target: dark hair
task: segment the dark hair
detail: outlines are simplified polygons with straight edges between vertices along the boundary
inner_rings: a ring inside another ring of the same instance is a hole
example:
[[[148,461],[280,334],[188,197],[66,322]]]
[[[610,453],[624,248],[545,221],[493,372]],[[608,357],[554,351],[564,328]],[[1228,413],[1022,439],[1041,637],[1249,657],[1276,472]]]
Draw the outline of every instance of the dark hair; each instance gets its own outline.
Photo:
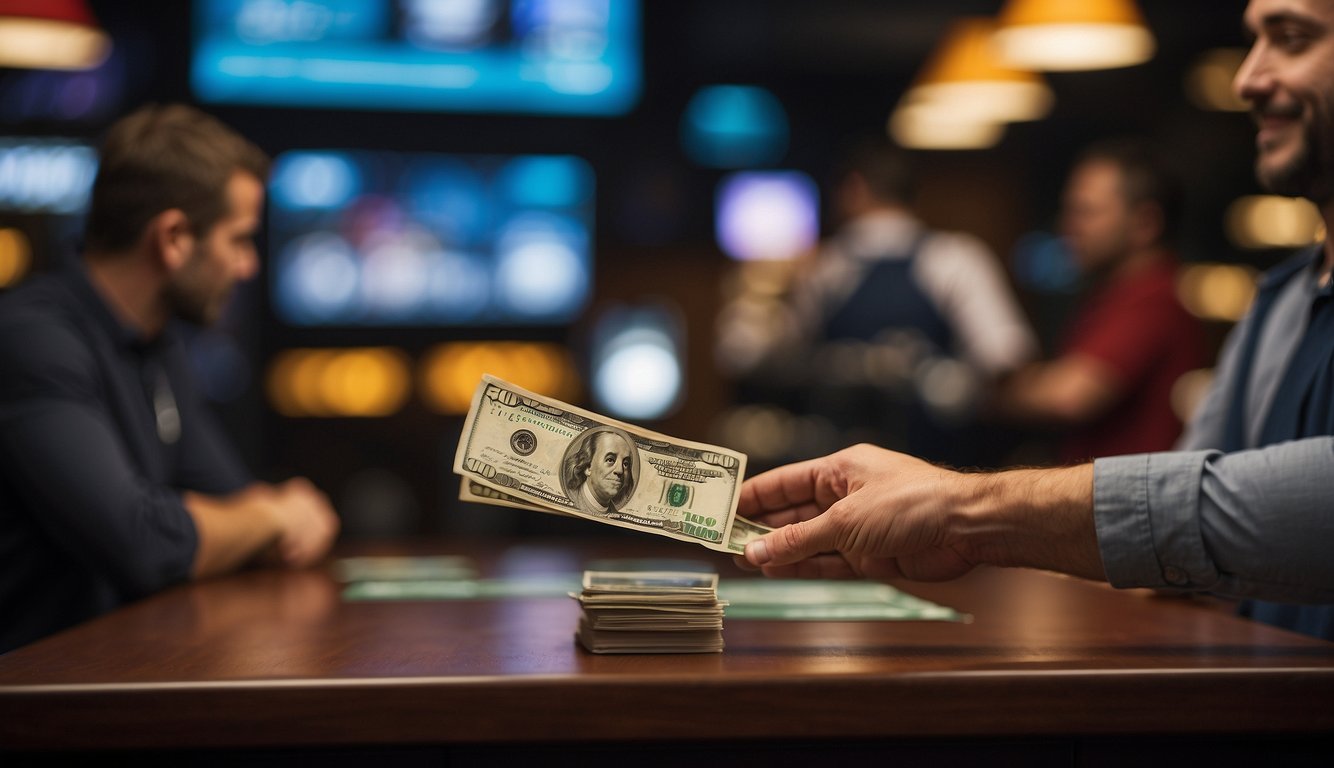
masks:
[[[1089,146],[1079,156],[1078,163],[1105,162],[1115,165],[1121,171],[1123,199],[1132,206],[1148,202],[1156,205],[1162,215],[1162,231],[1159,242],[1169,241],[1177,237],[1184,201],[1184,193],[1179,179],[1157,149],[1148,141],[1137,138],[1118,138],[1101,141]]]
[[[580,488],[585,481],[587,471],[593,463],[597,440],[600,435],[609,434],[626,439],[628,444],[633,448],[633,442],[624,437],[620,432],[609,428],[595,428],[584,434],[574,453],[565,457],[562,469],[562,478],[566,488],[571,490]],[[618,507],[633,494],[635,482],[633,464],[626,468],[624,480],[621,488],[611,500],[611,504]]]
[[[102,145],[98,171],[94,182],[85,232],[86,247],[92,251],[115,252],[134,245],[151,219],[166,210],[179,209],[187,216],[194,235],[201,236],[227,214],[226,185],[235,172],[247,172],[263,182],[268,176],[270,159],[257,147],[214,118],[186,105],[148,105],[119,120],[109,128]]]
[[[844,178],[853,173],[860,175],[865,181],[872,195],[882,201],[906,204],[911,202],[916,190],[914,161],[906,151],[883,140],[862,139],[851,146],[837,169],[839,178]]]

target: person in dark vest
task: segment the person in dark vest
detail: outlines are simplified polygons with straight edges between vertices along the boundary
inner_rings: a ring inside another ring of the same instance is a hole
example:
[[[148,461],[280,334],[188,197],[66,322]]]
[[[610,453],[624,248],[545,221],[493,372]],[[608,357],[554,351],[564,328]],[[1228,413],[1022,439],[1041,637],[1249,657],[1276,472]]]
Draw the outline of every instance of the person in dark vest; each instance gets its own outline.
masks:
[[[1100,142],[1083,151],[1069,175],[1062,206],[1062,232],[1072,259],[1085,279],[1079,309],[1066,329],[1059,357],[1027,367],[1008,379],[992,405],[999,417],[1047,426],[1059,433],[1058,461],[1067,463],[1107,456],[1172,449],[1184,426],[1172,406],[1172,390],[1182,375],[1208,365],[1203,325],[1183,308],[1176,291],[1178,262],[1170,244],[1181,206],[1180,185],[1150,144],[1141,140],[1125,138]]]
[[[1109,582],[1115,586],[1211,592],[1246,599],[1245,613],[1260,621],[1332,639],[1329,603],[1334,603],[1334,510],[1328,485],[1334,474],[1334,245],[1327,239],[1264,276],[1255,305],[1228,340],[1213,388],[1182,440],[1181,450],[1108,457],[1073,466],[988,473],[954,473],[905,455],[863,445],[751,477],[742,488],[737,514],[783,528],[749,543],[740,564],[775,577],[950,579],[981,564],[1041,568]],[[1317,204],[1328,229],[1334,222],[1334,3],[1293,0],[1250,0],[1243,21],[1256,38],[1234,82],[1238,94],[1250,102],[1258,125],[1256,173],[1265,187],[1278,194],[1303,196]]]
[[[838,227],[793,277],[783,332],[770,341],[775,346],[787,346],[789,366],[803,394],[794,405],[833,424],[844,445],[864,440],[954,465],[986,464],[983,433],[974,419],[975,406],[996,380],[1036,357],[1038,346],[996,256],[977,238],[964,233],[931,230],[913,213],[914,171],[909,155],[884,141],[855,144],[836,171],[830,209]]]

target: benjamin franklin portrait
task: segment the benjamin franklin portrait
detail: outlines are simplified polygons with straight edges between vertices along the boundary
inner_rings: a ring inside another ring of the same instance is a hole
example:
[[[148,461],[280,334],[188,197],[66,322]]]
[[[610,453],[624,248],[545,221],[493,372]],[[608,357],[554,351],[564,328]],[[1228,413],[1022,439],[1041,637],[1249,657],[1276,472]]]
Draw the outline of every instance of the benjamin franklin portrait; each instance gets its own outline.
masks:
[[[639,463],[638,452],[631,437],[623,431],[612,427],[598,427],[586,431],[570,443],[562,460],[561,483],[567,497],[588,515],[602,516],[618,511],[634,492]]]

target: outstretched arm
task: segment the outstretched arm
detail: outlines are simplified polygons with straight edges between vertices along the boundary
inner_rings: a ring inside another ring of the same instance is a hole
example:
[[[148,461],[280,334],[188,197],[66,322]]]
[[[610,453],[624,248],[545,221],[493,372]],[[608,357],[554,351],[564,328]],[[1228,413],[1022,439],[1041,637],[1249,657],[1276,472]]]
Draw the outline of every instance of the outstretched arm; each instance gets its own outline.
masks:
[[[859,445],[820,459],[789,465],[750,479],[743,488],[738,514],[781,528],[748,545],[744,562],[773,576],[939,580],[954,578],[983,563],[1049,569],[1097,579],[1104,578],[1094,525],[1092,464],[1052,470],[1019,470],[990,474],[959,473],[873,446]]]

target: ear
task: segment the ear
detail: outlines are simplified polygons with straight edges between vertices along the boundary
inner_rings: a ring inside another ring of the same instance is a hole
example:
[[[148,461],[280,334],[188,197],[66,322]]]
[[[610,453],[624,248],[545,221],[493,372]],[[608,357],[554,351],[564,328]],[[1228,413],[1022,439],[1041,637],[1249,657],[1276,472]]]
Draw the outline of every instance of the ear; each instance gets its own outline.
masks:
[[[156,259],[167,273],[173,273],[186,263],[194,249],[194,236],[189,225],[189,221],[183,211],[174,208],[163,211],[151,219],[146,227],[148,244]]]

